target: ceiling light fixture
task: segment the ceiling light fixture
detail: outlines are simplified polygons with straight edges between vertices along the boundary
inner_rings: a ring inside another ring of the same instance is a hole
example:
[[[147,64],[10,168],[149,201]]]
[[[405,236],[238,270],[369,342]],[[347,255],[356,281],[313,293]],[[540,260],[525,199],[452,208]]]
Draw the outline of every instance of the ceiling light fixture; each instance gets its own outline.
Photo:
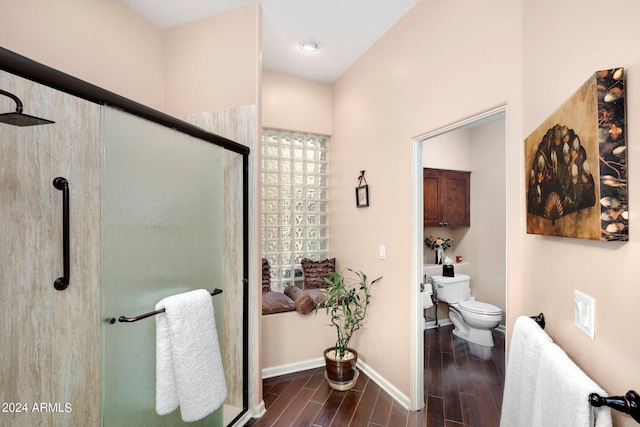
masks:
[[[315,40],[309,39],[299,43],[299,48],[306,52],[312,52],[317,51],[320,47],[320,43]]]

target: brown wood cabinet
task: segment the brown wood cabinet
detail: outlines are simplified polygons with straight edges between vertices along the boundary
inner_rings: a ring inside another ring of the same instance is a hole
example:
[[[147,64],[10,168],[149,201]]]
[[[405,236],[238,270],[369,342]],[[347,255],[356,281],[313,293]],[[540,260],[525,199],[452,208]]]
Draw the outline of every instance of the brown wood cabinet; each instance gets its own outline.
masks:
[[[424,227],[470,227],[470,172],[424,168],[423,172],[424,220]]]

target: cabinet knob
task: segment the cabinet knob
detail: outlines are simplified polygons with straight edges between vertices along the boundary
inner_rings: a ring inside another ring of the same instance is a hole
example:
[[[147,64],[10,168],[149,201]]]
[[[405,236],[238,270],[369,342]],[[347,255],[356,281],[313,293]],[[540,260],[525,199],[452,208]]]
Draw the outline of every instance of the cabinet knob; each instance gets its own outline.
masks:
[[[438,222],[439,226],[444,226],[442,227],[448,226],[448,222],[439,222],[439,224]]]

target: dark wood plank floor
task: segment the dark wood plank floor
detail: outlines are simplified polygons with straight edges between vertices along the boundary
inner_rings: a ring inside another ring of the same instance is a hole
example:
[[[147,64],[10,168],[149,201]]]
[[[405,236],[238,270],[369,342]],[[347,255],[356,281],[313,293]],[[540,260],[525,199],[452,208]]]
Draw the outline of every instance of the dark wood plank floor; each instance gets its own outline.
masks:
[[[330,389],[324,376],[324,368],[318,368],[263,380],[263,397],[267,410],[263,418],[250,420],[245,426],[260,427],[312,426],[316,427],[343,426],[435,427],[474,426],[497,427],[499,423],[504,381],[504,335],[494,332],[495,346],[491,348],[475,345],[452,335],[452,326],[444,326],[437,331],[433,329],[425,331],[424,337],[425,357],[424,379],[426,410],[409,412],[397,403],[373,381],[361,372],[356,387],[346,392],[340,392]]]

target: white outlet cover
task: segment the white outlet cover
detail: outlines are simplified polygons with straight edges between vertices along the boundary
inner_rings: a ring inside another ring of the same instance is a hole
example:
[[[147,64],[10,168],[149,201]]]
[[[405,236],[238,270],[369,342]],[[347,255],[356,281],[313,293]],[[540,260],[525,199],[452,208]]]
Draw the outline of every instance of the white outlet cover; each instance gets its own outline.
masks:
[[[594,298],[582,292],[575,290],[574,295],[574,322],[575,326],[586,334],[592,339],[595,339],[595,302]]]

